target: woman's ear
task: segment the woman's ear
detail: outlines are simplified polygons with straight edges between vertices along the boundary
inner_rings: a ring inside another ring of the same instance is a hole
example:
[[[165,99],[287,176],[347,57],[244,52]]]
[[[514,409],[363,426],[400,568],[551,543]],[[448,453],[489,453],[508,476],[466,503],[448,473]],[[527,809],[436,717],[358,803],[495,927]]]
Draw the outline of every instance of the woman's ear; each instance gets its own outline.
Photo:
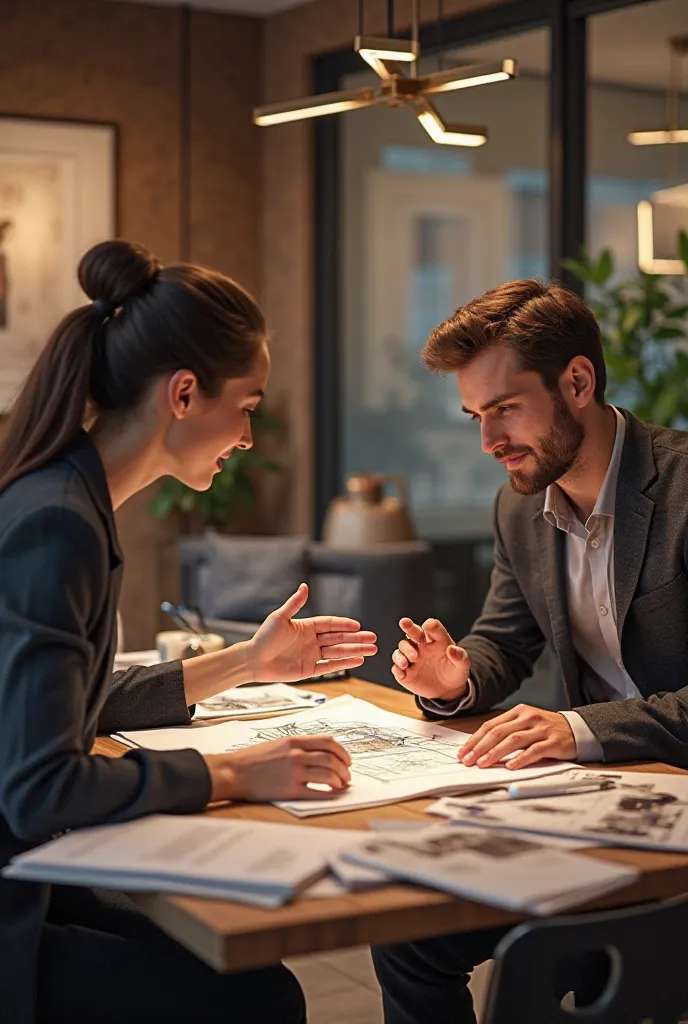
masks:
[[[197,392],[197,378],[191,371],[178,370],[170,378],[167,390],[167,395],[170,408],[175,418],[181,419],[188,415]]]

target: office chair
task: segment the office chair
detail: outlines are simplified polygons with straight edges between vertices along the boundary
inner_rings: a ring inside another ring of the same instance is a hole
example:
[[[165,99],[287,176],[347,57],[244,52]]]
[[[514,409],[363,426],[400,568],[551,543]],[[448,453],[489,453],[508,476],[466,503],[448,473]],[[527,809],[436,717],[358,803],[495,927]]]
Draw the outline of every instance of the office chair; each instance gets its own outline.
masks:
[[[483,1024],[565,1024],[603,1022],[607,1024],[677,1024],[688,1006],[688,968],[686,949],[688,930],[688,897],[682,896],[672,900],[624,909],[524,923],[506,934],[494,952],[495,963],[483,1016]],[[561,999],[571,990],[577,994],[577,1008],[562,1008]]]

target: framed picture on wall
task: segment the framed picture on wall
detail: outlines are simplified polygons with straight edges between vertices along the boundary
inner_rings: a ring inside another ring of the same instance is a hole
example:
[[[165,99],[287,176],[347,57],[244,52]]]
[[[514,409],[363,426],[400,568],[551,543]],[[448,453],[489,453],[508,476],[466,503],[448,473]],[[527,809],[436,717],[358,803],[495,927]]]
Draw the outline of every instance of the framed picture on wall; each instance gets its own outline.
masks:
[[[115,191],[116,129],[115,125],[15,117],[0,115],[0,414],[8,408],[21,383],[58,321],[71,309],[87,300],[77,283],[76,270],[79,258],[90,246],[116,234]]]

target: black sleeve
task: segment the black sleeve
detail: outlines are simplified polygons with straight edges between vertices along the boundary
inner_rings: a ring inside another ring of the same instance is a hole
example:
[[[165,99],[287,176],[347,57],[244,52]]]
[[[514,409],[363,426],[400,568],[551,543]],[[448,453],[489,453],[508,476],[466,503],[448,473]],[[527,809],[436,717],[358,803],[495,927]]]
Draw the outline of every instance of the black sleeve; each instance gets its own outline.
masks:
[[[94,527],[79,512],[63,507],[45,507],[7,525],[0,538],[0,810],[16,837],[38,842],[64,829],[127,820],[155,812],[189,812],[202,810],[210,796],[211,782],[204,760],[196,751],[155,752],[136,750],[119,759],[90,755],[85,734],[86,711],[97,689],[94,673],[94,647],[89,638],[89,626],[105,611],[109,582],[109,561]]]
[[[105,704],[99,716],[98,729],[99,733],[111,733],[123,730],[158,728],[185,725],[191,722],[190,709],[186,706],[182,662],[177,660],[153,666],[132,666],[126,670],[113,673],[111,687]]]

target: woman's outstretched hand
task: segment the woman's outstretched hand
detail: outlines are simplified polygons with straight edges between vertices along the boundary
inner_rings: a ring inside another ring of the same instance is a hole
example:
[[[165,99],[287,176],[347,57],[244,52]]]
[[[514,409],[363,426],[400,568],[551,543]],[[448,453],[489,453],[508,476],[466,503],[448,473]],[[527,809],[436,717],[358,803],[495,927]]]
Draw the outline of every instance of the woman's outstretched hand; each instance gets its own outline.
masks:
[[[247,657],[253,682],[291,682],[333,671],[360,667],[366,658],[377,654],[376,635],[368,631],[362,631],[358,622],[346,617],[326,616],[298,619],[293,618],[304,606],[308,598],[308,585],[302,584],[283,606],[270,614],[247,645]]]

